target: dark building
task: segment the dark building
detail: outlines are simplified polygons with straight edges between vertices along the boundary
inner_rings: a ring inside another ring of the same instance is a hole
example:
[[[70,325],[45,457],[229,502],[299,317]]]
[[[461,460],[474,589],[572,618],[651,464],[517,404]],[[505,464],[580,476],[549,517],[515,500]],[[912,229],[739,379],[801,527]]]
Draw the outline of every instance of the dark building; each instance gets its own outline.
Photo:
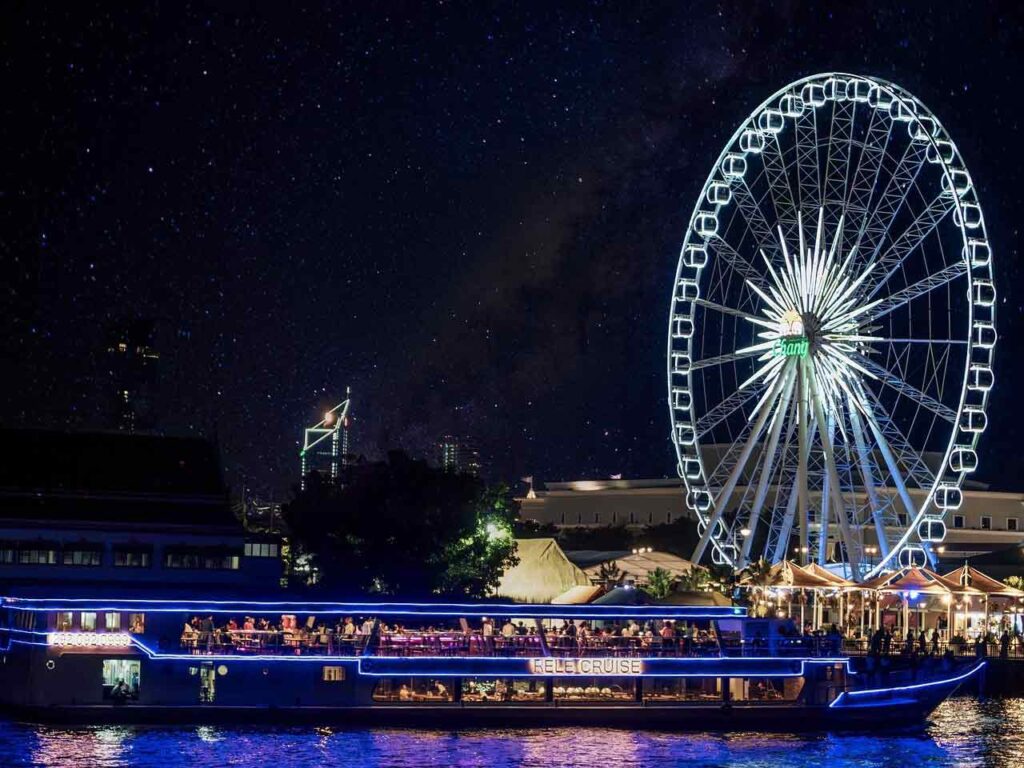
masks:
[[[0,586],[32,587],[59,582],[77,587],[106,585],[110,592],[187,585],[191,590],[207,588],[219,591],[242,587],[276,587],[281,574],[278,542],[249,539],[230,507],[216,447],[205,440],[110,432],[77,432],[31,429],[0,429]]]
[[[447,435],[442,440],[439,447],[440,451],[439,459],[440,465],[445,471],[468,474],[479,477],[481,473],[481,464],[479,451],[468,439]]]
[[[147,319],[134,319],[115,323],[108,329],[105,360],[108,378],[106,385],[110,411],[111,426],[126,432],[150,429],[155,425],[155,406],[154,402],[160,356],[156,346],[156,323]]]

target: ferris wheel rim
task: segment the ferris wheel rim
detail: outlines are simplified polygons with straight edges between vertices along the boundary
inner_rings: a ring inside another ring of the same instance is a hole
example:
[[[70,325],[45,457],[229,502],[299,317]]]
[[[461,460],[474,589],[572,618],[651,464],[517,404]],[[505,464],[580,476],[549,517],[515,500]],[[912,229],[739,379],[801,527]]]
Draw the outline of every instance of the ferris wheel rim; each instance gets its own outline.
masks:
[[[723,206],[708,207],[705,203],[710,186],[719,178],[723,163],[731,153],[735,154],[742,135],[756,126],[758,117],[786,96],[800,91],[806,85],[834,81],[843,83],[844,88],[855,82],[863,82],[886,93],[891,99],[913,105],[911,121],[923,126],[922,117],[931,122],[932,129],[925,132],[925,142],[937,158],[941,172],[953,193],[952,204],[960,235],[963,259],[967,259],[969,243],[963,197],[955,191],[953,170],[969,175],[958,149],[941,122],[923,102],[901,86],[881,78],[840,72],[827,72],[807,76],[786,85],[761,102],[737,128],[723,148],[706,179],[689,220],[677,266],[674,286],[679,285],[684,274],[684,255],[696,236],[695,223],[702,212],[712,210],[717,214]],[[966,447],[957,439],[968,396],[968,377],[974,350],[975,303],[969,298],[966,311],[968,332],[964,350],[964,368],[953,425],[945,444],[942,461],[913,519],[908,519],[902,534],[886,556],[867,571],[867,577],[887,566],[908,545],[933,503],[937,489],[944,484],[948,486],[947,471],[954,448]],[[673,403],[673,386],[679,371],[674,369],[673,356],[677,349],[672,330],[678,303],[674,287],[670,311],[667,345],[669,404],[673,441],[677,456],[677,468],[687,487],[688,504],[693,487],[683,468],[685,459],[696,459],[700,464],[700,477],[707,479],[701,455],[699,437],[695,436],[696,456],[685,456],[680,444],[677,411]],[[980,218],[980,236],[991,253],[983,216],[973,183],[969,187]],[[976,271],[971,263],[964,269],[969,297],[975,294]],[[723,550],[717,536],[712,533],[710,543],[730,565],[736,559]],[[710,519],[700,508],[692,506],[700,525],[708,526]],[[695,429],[698,422],[693,401],[689,406],[689,425]],[[981,432],[974,432],[968,442],[970,450],[975,450]],[[980,410],[987,408],[988,393],[986,389],[981,396]],[[989,324],[994,335],[995,309],[992,305]],[[961,472],[956,479],[957,490],[962,486],[966,472]],[[939,151],[939,141],[950,148],[948,161],[945,152]],[[692,362],[692,342],[690,337],[685,346]],[[990,255],[985,273],[991,286]],[[688,369],[686,381],[692,383],[692,370]],[[887,281],[881,280],[876,291]],[[948,510],[943,510],[943,520]]]

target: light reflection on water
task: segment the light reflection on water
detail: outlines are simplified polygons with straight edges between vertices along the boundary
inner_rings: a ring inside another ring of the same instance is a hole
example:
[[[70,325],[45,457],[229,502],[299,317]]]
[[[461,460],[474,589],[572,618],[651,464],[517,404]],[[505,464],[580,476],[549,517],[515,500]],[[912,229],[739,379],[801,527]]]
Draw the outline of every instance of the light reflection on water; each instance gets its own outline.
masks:
[[[1024,699],[977,700],[966,698],[951,700],[938,709],[924,732],[878,735],[678,734],[601,729],[422,731],[391,729],[196,727],[57,727],[0,721],[0,766],[47,766],[77,768],[158,768],[199,765],[310,768],[373,766],[421,768],[435,766],[448,768],[533,766],[547,768],[578,765],[600,768],[630,766],[719,766],[793,768],[822,765],[867,767],[895,765],[922,768],[933,766],[1011,766],[1024,764]]]

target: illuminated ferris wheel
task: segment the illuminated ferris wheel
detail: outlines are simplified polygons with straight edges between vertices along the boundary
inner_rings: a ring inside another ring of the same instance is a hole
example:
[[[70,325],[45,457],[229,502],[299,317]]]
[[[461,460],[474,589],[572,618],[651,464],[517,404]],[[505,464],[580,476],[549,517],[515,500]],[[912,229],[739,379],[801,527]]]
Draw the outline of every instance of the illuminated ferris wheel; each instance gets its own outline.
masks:
[[[688,505],[699,521],[696,561],[710,548],[713,561],[739,568],[757,559],[845,562],[855,579],[895,565],[926,564],[946,534],[945,517],[961,505],[963,479],[977,468],[976,444],[985,428],[996,334],[990,247],[974,184],[957,149],[936,117],[906,90],[877,78],[828,72],[791,83],[761,104],[730,138],[706,180],[691,217],[677,267],[668,331],[668,384],[673,438]]]

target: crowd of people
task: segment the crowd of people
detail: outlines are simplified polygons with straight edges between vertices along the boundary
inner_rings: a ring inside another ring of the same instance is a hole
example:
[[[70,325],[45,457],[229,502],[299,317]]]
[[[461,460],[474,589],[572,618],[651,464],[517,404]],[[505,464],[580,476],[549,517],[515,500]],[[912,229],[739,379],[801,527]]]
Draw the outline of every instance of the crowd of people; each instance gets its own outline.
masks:
[[[181,648],[196,654],[271,653],[354,655],[366,652],[382,655],[497,655],[501,656],[586,655],[700,656],[717,655],[720,649],[715,629],[703,629],[672,621],[592,621],[566,620],[537,622],[520,620],[485,618],[476,627],[461,619],[457,625],[411,627],[400,623],[390,624],[371,618],[338,617],[328,622],[311,615],[301,622],[293,615],[285,615],[273,620],[263,617],[244,616],[217,623],[212,615],[193,617],[184,624],[180,638]]]

